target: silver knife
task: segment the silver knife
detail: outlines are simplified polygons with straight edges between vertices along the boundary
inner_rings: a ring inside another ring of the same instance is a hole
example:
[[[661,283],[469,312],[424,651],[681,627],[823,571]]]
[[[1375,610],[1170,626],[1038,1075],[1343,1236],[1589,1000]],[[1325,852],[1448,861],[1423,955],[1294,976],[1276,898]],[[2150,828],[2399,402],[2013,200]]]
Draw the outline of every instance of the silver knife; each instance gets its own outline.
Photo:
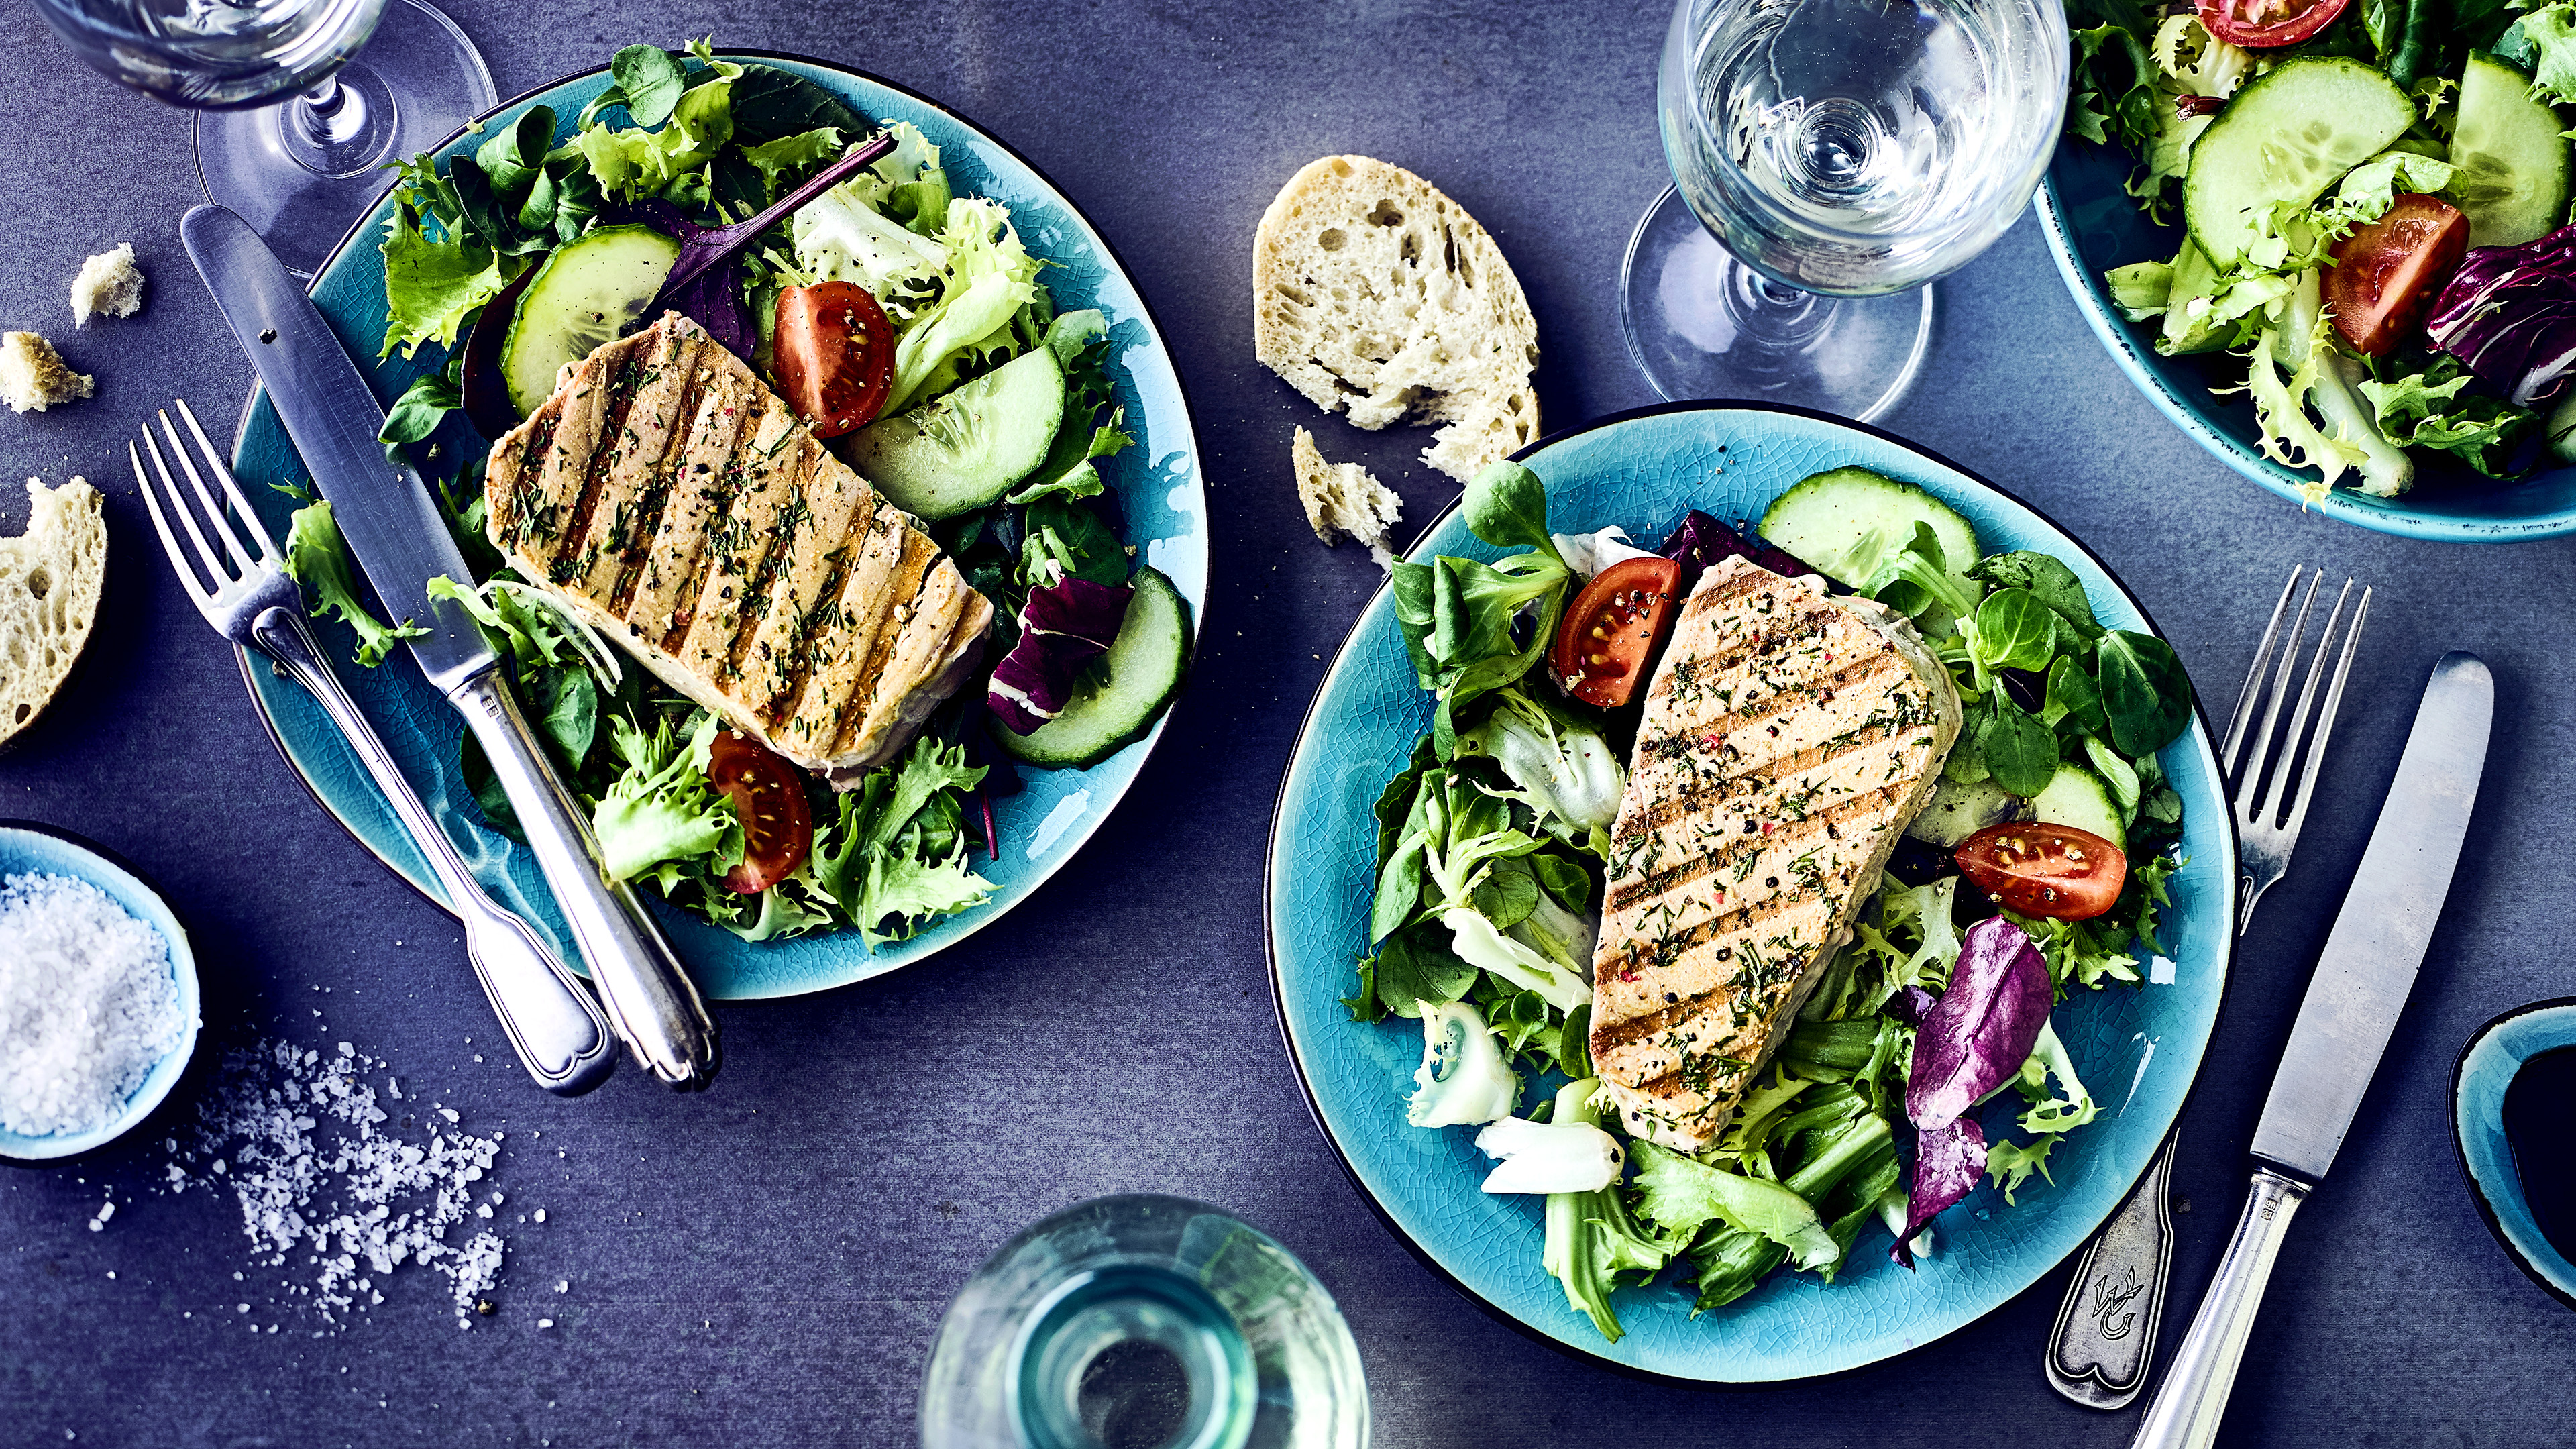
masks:
[[[428,680],[458,710],[484,750],[574,935],[613,1025],[642,1065],[663,1081],[685,1089],[705,1086],[720,1061],[716,1027],[675,954],[630,887],[607,877],[591,830],[510,693],[493,653],[462,609],[427,596],[426,580],[443,574],[462,583],[472,576],[417,472],[389,460],[377,438],[386,415],[328,322],[247,223],[225,208],[205,204],[186,213],[180,230],[187,249],[249,359],[368,580],[390,615],[428,630],[405,642]]]
[[[2136,1449],[2201,1449],[2215,1440],[2271,1268],[2294,1212],[2331,1165],[2356,1113],[2428,948],[2463,845],[2488,747],[2494,700],[2493,674],[2477,656],[2455,650],[2436,664],[2383,809],[2309,984],[2251,1146],[2256,1168],[2250,1197],[2214,1281],[2144,1416]]]

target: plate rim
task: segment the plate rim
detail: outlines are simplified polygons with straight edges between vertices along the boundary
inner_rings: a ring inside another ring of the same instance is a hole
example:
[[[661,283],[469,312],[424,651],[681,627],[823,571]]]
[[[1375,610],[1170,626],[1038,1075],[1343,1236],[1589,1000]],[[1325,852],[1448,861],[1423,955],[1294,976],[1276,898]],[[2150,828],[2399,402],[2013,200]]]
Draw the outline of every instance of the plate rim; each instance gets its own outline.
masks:
[[[2058,193],[2057,159],[2054,155],[2032,199],[2048,249],[2080,315],[2128,380],[2169,422],[2234,473],[2282,499],[2342,522],[2386,535],[2443,543],[2490,545],[2540,541],[2576,532],[2576,508],[2546,523],[2466,519],[2364,506],[2343,489],[2331,490],[2323,501],[2308,501],[2286,467],[2248,454],[2239,440],[2213,427],[2144,363],[2134,340],[2118,330],[2077,247]],[[2061,138],[2059,156],[2068,145],[2097,143]]]
[[[852,77],[884,88],[946,116],[1028,169],[1097,240],[1108,263],[1136,294],[1139,310],[1157,345],[1170,356],[1169,336],[1143,287],[1105,231],[1053,177],[999,135],[956,108],[875,72],[797,52],[749,47],[717,49],[718,57],[791,62]],[[367,856],[445,916],[461,920],[454,905],[374,846],[323,794],[292,751],[251,672],[258,657],[248,646],[234,645],[236,663],[255,716],[286,767],[323,814]],[[1027,884],[1022,900],[1038,892],[1081,852],[1126,798],[1187,696],[1203,640],[1204,597],[1195,601],[1181,689],[1141,743],[1147,748],[1135,771],[1101,805],[1089,831]],[[982,912],[936,951],[833,985],[709,998],[720,1003],[783,1000],[849,989],[939,956],[970,939],[1020,905],[1016,900],[1002,910]],[[502,99],[423,149],[439,153],[492,120],[563,86],[610,73],[605,63],[546,81]],[[1175,360],[1171,372],[1200,503],[1198,541],[1210,557],[1205,470],[1189,385]],[[375,214],[386,193],[381,191],[324,257],[302,289],[309,298],[321,287],[327,274],[376,226]],[[238,459],[265,388],[254,376],[229,441],[231,458]],[[571,968],[587,980],[586,964]]]
[[[161,886],[121,853],[66,827],[27,818],[0,818],[0,835],[15,831],[49,838],[128,878],[167,915],[177,934],[164,930],[159,922],[145,921],[167,944],[186,1019],[178,1046],[155,1063],[109,1127],[71,1135],[76,1144],[62,1151],[29,1156],[0,1150],[0,1165],[50,1170],[85,1158],[120,1141],[160,1110],[192,1065],[203,1024],[203,990],[186,924]],[[6,1134],[11,1140],[37,1142],[48,1140]]]
[[[1280,775],[1264,849],[1261,904],[1265,964],[1280,1038],[1311,1120],[1357,1194],[1394,1240],[1436,1277],[1502,1325],[1571,1359],[1636,1380],[1708,1392],[1761,1392],[1848,1378],[1917,1354],[1995,1316],[2040,1283],[2090,1242],[2154,1165],[2153,1153],[2119,1189],[2100,1220],[2087,1227],[2077,1247],[1999,1303],[1944,1332],[1845,1368],[1771,1379],[1690,1378],[1609,1358],[1593,1345],[1562,1340],[1479,1294],[1401,1225],[1361,1177],[1349,1153],[1328,1123],[1289,1020],[1273,906],[1289,783],[1316,719],[1333,666],[1329,661],[1307,703]],[[1737,412],[1785,415],[1855,430],[1930,460],[2030,511],[2092,562],[2158,638],[2165,633],[2123,580],[2094,550],[2045,511],[1938,452],[1873,425],[1794,405],[1727,399],[1673,401],[1620,410],[1544,436],[1509,456],[1515,462],[1574,437],[1654,417],[1691,412]],[[2211,1043],[2226,1019],[2240,925],[2233,891],[2223,892],[2228,928],[2219,944],[2220,978],[2211,1021]],[[2163,1131],[2169,1138],[2203,1080],[2212,1052],[2203,1049]],[[1391,576],[1373,591],[1344,633],[1333,660],[1345,655],[1380,595],[1391,588]],[[1406,558],[1463,505],[1464,490],[1427,521],[1401,556]],[[2241,846],[2232,812],[2222,812],[2231,881]],[[2197,687],[2192,698],[2193,724],[2207,741],[2217,738]]]
[[[2466,1087],[2471,1058],[2500,1030],[2523,1017],[2555,1012],[2576,1012],[2576,996],[2559,996],[2525,1003],[2498,1013],[2472,1032],[2454,1059],[2449,1084],[2449,1127],[2455,1162],[2483,1223],[2514,1266],[2553,1299],[2569,1309],[2576,1309],[2576,1296],[2567,1285],[2549,1276],[2505,1230],[2486,1186],[2469,1159]],[[2528,1055],[2518,1060],[2516,1069],[2532,1060]],[[2561,1050],[2575,1041],[2547,1050]]]

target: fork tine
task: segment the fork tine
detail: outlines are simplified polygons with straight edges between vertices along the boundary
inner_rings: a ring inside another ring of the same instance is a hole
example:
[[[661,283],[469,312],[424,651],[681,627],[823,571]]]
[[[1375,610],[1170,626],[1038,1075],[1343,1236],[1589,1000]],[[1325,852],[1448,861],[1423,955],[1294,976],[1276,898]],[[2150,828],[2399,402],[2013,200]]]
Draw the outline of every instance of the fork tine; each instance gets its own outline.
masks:
[[[214,535],[219,538],[240,572],[245,575],[255,570],[257,563],[243,546],[238,535],[226,518],[226,509],[207,486],[192,457],[165,409],[157,414],[162,429],[172,446],[172,451],[194,490]]]
[[[2283,737],[2280,763],[2264,787],[2254,818],[2280,822],[2297,783],[2296,772],[2313,768],[2318,754],[2314,742],[2302,743],[2309,730],[2320,679],[2324,675],[2329,655],[2334,652],[2337,632],[2345,620],[2347,604],[2351,603],[2353,582],[2347,579],[2322,627],[2299,694]]]
[[[247,532],[258,545],[262,559],[272,564],[282,564],[282,556],[273,538],[251,505],[219,450],[197,420],[186,400],[177,399],[175,405],[207,462],[240,517]]]
[[[2254,742],[2235,788],[2241,824],[2251,825],[2259,818],[2252,808],[2271,753],[2275,731],[2290,682],[2296,670],[2306,628],[2323,575],[2321,569],[2311,576],[2310,586],[2304,594],[2285,649],[2274,672],[2270,698]],[[2285,757],[2296,740],[2295,730],[2284,750]]]
[[[142,496],[173,568],[184,588],[201,609],[210,595],[189,563],[186,555],[169,525],[157,497],[157,490],[145,472],[140,454],[129,440],[128,451]],[[151,441],[148,427],[143,435],[146,443]]]
[[[2237,768],[2237,758],[2260,697],[2259,687],[2263,679],[2291,599],[2305,566],[2294,563],[2247,673],[2231,715],[2230,725],[2220,752],[2222,775],[2233,775]]]
[[[2314,733],[2285,830],[2294,837],[2302,827],[2336,718],[2348,675],[2366,620],[2372,597],[2372,589],[2365,587],[2354,613]],[[2322,666],[2324,649],[2321,644],[2318,664]]]
[[[143,442],[167,491],[170,507],[195,545],[204,564],[210,591],[219,591],[234,578],[224,565],[222,558],[207,542],[147,424],[143,432]]]

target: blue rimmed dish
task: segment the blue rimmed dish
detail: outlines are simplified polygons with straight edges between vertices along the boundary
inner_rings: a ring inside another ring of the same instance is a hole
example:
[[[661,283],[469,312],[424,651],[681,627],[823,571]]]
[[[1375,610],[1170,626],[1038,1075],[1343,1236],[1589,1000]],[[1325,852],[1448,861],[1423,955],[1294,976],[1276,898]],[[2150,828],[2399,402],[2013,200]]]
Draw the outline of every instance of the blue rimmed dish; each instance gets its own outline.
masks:
[[[2576,1309],[2576,1266],[2544,1236],[2528,1200],[2502,1120],[2506,1091],[2527,1061],[2548,1051],[2576,1047],[2576,997],[2563,997],[2520,1006],[2487,1022],[2472,1034],[2456,1062],[2452,1079],[2452,1131],[2455,1150],[2472,1197],[2487,1225],[2516,1266],[2559,1302]]]
[[[69,831],[32,821],[0,821],[0,877],[37,873],[80,880],[98,888],[126,912],[153,929],[165,942],[184,1020],[180,1041],[151,1067],[108,1121],[86,1132],[27,1136],[0,1126],[0,1159],[29,1163],[50,1163],[85,1153],[113,1141],[144,1120],[163,1102],[190,1060],[200,1027],[200,987],[186,930],[158,892],[112,852]]]
[[[727,58],[775,66],[815,83],[878,122],[910,121],[937,145],[957,191],[1006,203],[1030,252],[1048,261],[1046,283],[1060,308],[1100,307],[1110,323],[1112,382],[1137,446],[1101,466],[1138,559],[1169,576],[1196,616],[1204,612],[1208,571],[1207,506],[1190,412],[1170,352],[1139,290],[1098,230],[1037,168],[963,116],[891,82],[819,60],[763,51],[723,51]],[[977,870],[995,885],[990,901],[871,950],[856,931],[753,944],[656,901],[653,908],[703,992],[716,1000],[779,997],[833,989],[915,962],[963,940],[1027,898],[1083,845],[1133,783],[1169,717],[1143,739],[1086,771],[1021,770],[1022,789],[992,800],[1001,856],[977,856]],[[492,897],[532,921],[569,962],[579,958],[528,851],[486,828],[457,762],[460,722],[404,657],[369,671],[347,664],[349,632],[336,622],[316,622],[342,680]],[[245,651],[240,662],[251,696],[282,754],[323,806],[381,861],[442,907],[445,896],[392,811],[316,702]],[[380,398],[388,403],[439,358],[376,357],[386,322],[383,257],[375,244],[393,207],[389,197],[355,227],[319,272],[310,291]],[[292,504],[272,486],[304,482],[302,469],[272,406],[254,390],[234,442],[235,468],[273,533],[283,538]],[[553,107],[561,134],[610,79],[604,68],[544,86],[502,104],[438,150],[443,158],[462,154],[536,105]],[[446,459],[484,444],[459,415],[436,438]]]
[[[1396,627],[1391,595],[1382,588],[1357,621],[1320,684],[1281,786],[1269,846],[1264,913],[1274,992],[1288,1047],[1319,1125],[1364,1196],[1417,1257],[1506,1321],[1550,1344],[1654,1376],[1691,1382],[1774,1383],[1855,1369],[1929,1343],[2002,1306],[2078,1248],[2115,1208],[2152,1160],[2198,1072],[2223,995],[2235,933],[2234,841],[2205,717],[2161,755],[2185,805],[2184,867],[2173,876],[2163,963],[2149,963],[2150,985],[2079,994],[2059,1009],[2058,1027],[2105,1115],[2058,1147],[2054,1181],[2008,1209],[1989,1183],[1943,1221],[1941,1250],[1913,1274],[1887,1260],[1884,1232],[1864,1241],[1833,1286],[1784,1272],[1730,1307],[1693,1319],[1691,1294],[1667,1280],[1616,1299],[1626,1337],[1607,1344],[1539,1265],[1544,1232],[1540,1198],[1482,1194],[1486,1163],[1465,1132],[1410,1128],[1404,1109],[1422,1043],[1412,1022],[1352,1023],[1344,1006],[1364,946],[1376,833],[1373,802],[1431,716]],[[2042,514],[1964,470],[1875,429],[1803,411],[1739,404],[1687,404],[1630,412],[1538,443],[1522,458],[1549,486],[1551,528],[1576,533],[1618,523],[1640,538],[1660,538],[1693,506],[1730,521],[1753,518],[1785,488],[1816,471],[1855,463],[1923,486],[1968,517],[1986,548],[2046,550],[2075,570],[2098,617],[2117,628],[2153,630],[2143,610],[2101,563]],[[1412,553],[1494,559],[1499,552],[1474,538],[1454,508],[1432,524]]]
[[[2289,468],[2262,455],[2253,404],[2246,397],[2216,398],[2201,359],[2158,355],[2150,328],[2124,319],[2110,297],[2103,274],[2113,266],[2172,258],[2183,240],[2180,226],[2151,224],[2125,190],[2131,159],[2118,149],[2071,138],[2062,142],[2034,201],[2049,248],[2080,311],[2117,363],[2152,404],[2196,443],[2240,474],[2282,498],[2367,529],[2401,536],[2458,543],[2505,543],[2533,540],[2576,531],[2576,467],[2554,467],[2522,481],[2504,482],[2449,468],[2397,498],[2374,498],[2343,487],[2310,504],[2301,490],[2315,484],[2312,472]],[[2227,385],[2242,382],[2239,366]]]

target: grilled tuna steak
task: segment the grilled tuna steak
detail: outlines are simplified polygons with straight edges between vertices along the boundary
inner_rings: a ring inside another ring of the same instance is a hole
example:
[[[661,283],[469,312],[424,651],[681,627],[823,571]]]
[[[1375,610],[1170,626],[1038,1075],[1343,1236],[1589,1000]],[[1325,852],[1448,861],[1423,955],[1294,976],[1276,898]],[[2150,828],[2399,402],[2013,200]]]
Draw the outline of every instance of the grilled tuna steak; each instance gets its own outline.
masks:
[[[823,446],[751,369],[676,311],[645,331],[604,345],[564,373],[553,396],[493,447],[487,472],[488,534],[512,564],[686,695],[796,763],[845,787],[902,749],[925,716],[971,675],[994,611],[924,533]]]
[[[1633,1133],[1685,1151],[1703,1147],[1722,1128],[1842,941],[1907,823],[1928,798],[1960,726],[1961,706],[1947,672],[1903,618],[1869,600],[1827,597],[1814,579],[1787,579],[1738,557],[1710,568],[1686,603],[1651,684],[1613,841],[1604,920],[1596,954],[1591,1049],[1595,1065]]]

